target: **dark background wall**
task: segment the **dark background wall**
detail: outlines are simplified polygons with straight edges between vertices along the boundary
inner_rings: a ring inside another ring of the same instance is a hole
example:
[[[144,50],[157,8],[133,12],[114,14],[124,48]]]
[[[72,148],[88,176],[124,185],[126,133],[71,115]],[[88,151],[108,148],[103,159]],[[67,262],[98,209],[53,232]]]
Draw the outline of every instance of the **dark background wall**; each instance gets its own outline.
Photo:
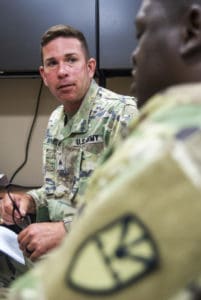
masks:
[[[108,76],[117,76],[123,72],[128,73],[131,67],[130,55],[136,44],[134,26],[134,17],[141,0],[34,0],[30,1],[26,0],[14,0],[16,1],[0,0],[0,24],[3,29],[0,32],[1,53],[0,58],[0,76],[29,76],[38,75],[38,67],[40,64],[40,40],[41,36],[48,27],[57,24],[69,24],[83,31],[87,39],[91,53],[97,60],[98,69],[102,72],[98,73]]]

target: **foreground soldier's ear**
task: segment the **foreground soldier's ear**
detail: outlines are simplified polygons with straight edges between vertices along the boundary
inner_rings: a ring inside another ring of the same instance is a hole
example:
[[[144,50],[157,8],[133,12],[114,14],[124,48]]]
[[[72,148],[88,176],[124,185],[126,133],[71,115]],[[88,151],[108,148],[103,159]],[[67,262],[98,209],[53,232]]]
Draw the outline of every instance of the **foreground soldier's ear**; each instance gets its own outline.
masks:
[[[201,51],[201,6],[196,4],[197,5],[191,5],[190,7],[185,14],[184,18],[183,29],[183,43],[180,48],[180,53],[183,57],[190,58],[190,56],[197,53]]]

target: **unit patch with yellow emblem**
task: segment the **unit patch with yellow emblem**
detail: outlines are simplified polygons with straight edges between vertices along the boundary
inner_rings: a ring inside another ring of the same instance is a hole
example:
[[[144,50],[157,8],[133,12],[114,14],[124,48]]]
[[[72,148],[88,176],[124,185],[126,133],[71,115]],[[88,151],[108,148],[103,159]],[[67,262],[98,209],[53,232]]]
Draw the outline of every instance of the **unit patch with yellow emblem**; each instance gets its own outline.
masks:
[[[130,215],[125,215],[114,221],[87,238],[80,246],[73,258],[69,269],[66,275],[66,282],[71,288],[83,293],[98,295],[107,295],[118,291],[138,281],[152,272],[156,270],[159,264],[159,258],[156,245],[150,233],[144,224],[136,216],[128,214]]]

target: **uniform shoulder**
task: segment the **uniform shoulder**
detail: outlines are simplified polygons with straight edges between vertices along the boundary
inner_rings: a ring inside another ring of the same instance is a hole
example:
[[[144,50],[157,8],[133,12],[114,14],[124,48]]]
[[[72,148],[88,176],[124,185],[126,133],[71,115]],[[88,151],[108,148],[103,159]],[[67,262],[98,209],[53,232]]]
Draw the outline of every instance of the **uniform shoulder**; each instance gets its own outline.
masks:
[[[64,112],[63,105],[60,105],[54,109],[50,115],[49,121],[50,120],[57,120],[61,118],[62,117],[63,117]]]
[[[98,93],[98,94],[101,98],[104,102],[104,100],[108,102],[114,103],[118,101],[119,103],[132,105],[135,106],[137,101],[135,97],[127,95],[120,94],[110,90],[106,88],[100,87],[99,86]]]

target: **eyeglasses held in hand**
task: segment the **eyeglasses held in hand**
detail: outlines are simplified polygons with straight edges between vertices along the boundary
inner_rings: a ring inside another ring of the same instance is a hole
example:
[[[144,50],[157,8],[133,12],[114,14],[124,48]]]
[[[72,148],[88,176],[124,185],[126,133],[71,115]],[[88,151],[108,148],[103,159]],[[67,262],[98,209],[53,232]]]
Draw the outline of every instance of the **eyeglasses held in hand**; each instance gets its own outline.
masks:
[[[12,217],[14,224],[21,230],[25,228],[29,225],[31,224],[31,219],[29,215],[22,216],[21,212],[20,212],[19,208],[12,197],[10,192],[11,191],[7,190],[7,195],[8,193],[9,198],[11,201],[13,206]],[[20,220],[16,220],[15,213],[16,211],[20,217]]]

